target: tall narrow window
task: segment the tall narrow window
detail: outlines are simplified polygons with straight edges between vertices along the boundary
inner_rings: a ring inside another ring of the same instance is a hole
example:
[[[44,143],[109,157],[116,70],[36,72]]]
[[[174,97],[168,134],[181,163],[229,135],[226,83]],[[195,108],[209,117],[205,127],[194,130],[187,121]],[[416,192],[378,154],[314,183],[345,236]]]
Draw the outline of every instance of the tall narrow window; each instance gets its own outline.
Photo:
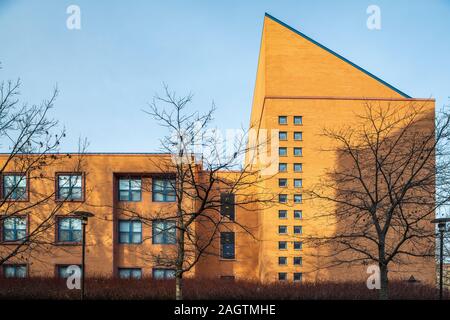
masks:
[[[235,233],[233,232],[221,232],[220,235],[220,257],[223,259],[235,259]]]
[[[221,203],[220,212],[222,216],[227,217],[232,221],[236,220],[235,219],[235,195],[232,193],[221,193],[220,198]]]
[[[22,174],[4,174],[2,181],[2,193],[3,199],[14,200],[27,200],[27,180],[26,175]]]
[[[154,221],[152,224],[152,240],[153,244],[176,244],[176,225],[175,221],[163,220],[158,221]]]
[[[83,196],[83,191],[82,174],[64,174],[62,175],[58,175],[58,193],[57,191],[58,200],[78,201],[82,200]]]
[[[173,179],[153,179],[152,187],[153,200],[155,202],[175,202],[176,200],[175,185],[175,180]]]
[[[119,201],[125,201],[136,202],[141,201],[141,192],[142,194],[141,187],[141,178],[128,178],[122,177],[120,178],[119,179]]]
[[[2,232],[3,236],[3,241],[8,242],[22,241],[26,239],[27,225],[27,217],[8,217],[3,220]]]
[[[69,218],[58,218],[58,224],[57,241],[61,243],[77,243],[81,242],[82,238],[82,226],[81,219],[77,218],[67,217]]]
[[[126,244],[138,244],[142,242],[142,222],[139,220],[120,220],[119,223],[119,243]]]

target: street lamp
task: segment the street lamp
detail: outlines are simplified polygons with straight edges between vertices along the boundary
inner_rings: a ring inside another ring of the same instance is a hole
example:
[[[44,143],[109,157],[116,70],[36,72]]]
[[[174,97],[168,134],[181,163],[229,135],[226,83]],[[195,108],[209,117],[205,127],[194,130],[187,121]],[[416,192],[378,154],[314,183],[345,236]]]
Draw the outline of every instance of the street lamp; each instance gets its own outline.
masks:
[[[443,253],[444,243],[444,234],[446,230],[446,222],[450,222],[450,218],[437,218],[433,220],[430,222],[438,225],[438,229],[440,236],[440,261],[439,288],[439,299],[442,300],[443,296],[443,257],[444,251]]]
[[[86,236],[86,226],[88,222],[88,218],[94,217],[94,214],[90,212],[82,211],[75,211],[74,215],[80,218],[82,223],[82,256],[81,285],[81,300],[84,300],[84,296],[85,294],[84,290],[85,286],[85,252],[86,240],[85,242]]]

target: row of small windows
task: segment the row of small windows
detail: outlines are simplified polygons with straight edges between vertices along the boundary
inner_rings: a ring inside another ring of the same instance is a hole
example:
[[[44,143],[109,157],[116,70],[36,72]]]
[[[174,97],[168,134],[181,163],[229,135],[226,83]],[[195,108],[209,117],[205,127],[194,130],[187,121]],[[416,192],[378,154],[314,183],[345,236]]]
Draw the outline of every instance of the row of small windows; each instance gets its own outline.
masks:
[[[299,204],[302,203],[302,194],[294,194],[293,196],[293,200],[295,204]],[[286,194],[279,194],[279,203],[287,203],[288,201],[288,195]]]
[[[301,157],[303,156],[303,152],[302,147],[294,147],[293,150],[293,155],[297,157]],[[279,147],[279,155],[280,157],[284,157],[288,156],[288,148],[286,147]]]
[[[294,163],[293,166],[293,171],[296,172],[302,172],[303,170],[302,163]],[[286,163],[279,163],[279,172],[287,172],[288,168],[288,164]]]
[[[286,241],[279,241],[278,244],[278,249],[281,250],[288,250],[288,242]],[[294,250],[302,250],[303,246],[303,243],[300,241],[292,241]]]
[[[281,125],[287,125],[288,123],[288,116],[279,116],[278,119],[278,124]],[[302,116],[293,116],[293,121],[294,125],[302,125],[303,121]]]
[[[292,258],[292,264],[294,265],[301,266],[303,263],[302,257],[298,256]],[[288,265],[288,258],[286,257],[278,257],[278,264],[283,266]]]
[[[279,225],[278,228],[278,233],[283,235],[288,234],[288,226],[284,225]],[[302,234],[303,232],[302,226],[293,226],[293,234],[299,235],[297,234]]]
[[[285,131],[279,131],[279,140],[282,141],[287,141],[288,139],[288,133]],[[293,133],[293,139],[296,141],[301,141],[303,140],[302,136],[302,132],[298,131],[297,131]]]
[[[286,178],[282,178],[278,179],[278,185],[281,189],[282,188],[288,187],[288,179]],[[293,179],[294,188],[301,188],[303,185],[303,180],[299,178],[295,179]]]
[[[287,219],[288,217],[288,211],[286,210],[280,210],[279,209],[278,214],[279,219]],[[301,219],[303,218],[302,214],[302,210],[295,210],[294,209],[293,214],[294,219]]]
[[[288,276],[286,272],[282,272],[278,273],[278,280],[281,281],[286,281],[288,280]],[[296,282],[301,282],[302,280],[302,273],[293,273],[293,281]]]
[[[162,220],[160,221],[152,221],[152,244],[176,244],[176,228],[175,221]],[[119,220],[119,243],[124,244],[138,244],[142,243],[142,222],[138,220]]]

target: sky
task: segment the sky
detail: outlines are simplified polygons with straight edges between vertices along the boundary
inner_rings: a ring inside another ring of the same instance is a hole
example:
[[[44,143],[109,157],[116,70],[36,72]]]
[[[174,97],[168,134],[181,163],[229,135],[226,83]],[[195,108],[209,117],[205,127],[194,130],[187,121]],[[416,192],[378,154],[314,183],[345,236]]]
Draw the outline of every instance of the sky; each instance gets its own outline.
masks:
[[[67,137],[63,144],[63,151],[77,151],[79,137],[89,139],[89,152],[157,152],[163,130],[143,111],[156,93],[161,93],[165,83],[180,95],[193,92],[192,110],[207,111],[213,101],[217,108],[214,124],[221,129],[237,129],[248,126],[254,87],[264,14],[266,12],[295,28],[413,97],[435,98],[438,109],[449,103],[450,89],[450,0],[385,0],[302,1],[298,0],[191,0],[127,0],[0,0],[0,81],[21,78],[21,101],[33,104],[49,97],[56,84],[61,91],[51,114],[67,131]],[[69,30],[65,24],[69,16],[66,12],[69,5],[78,5],[81,12],[81,29]],[[378,5],[381,15],[381,30],[369,30],[366,24],[369,15],[366,11],[369,5]]]

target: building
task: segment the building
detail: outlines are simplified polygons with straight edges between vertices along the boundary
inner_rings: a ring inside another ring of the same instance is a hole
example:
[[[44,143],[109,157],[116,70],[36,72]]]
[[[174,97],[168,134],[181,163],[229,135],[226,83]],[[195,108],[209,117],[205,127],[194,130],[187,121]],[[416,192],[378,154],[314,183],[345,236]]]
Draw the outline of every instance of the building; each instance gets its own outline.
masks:
[[[317,209],[302,197],[302,188],[316,184],[327,168],[340,160],[320,153],[320,146],[328,144],[320,135],[323,127],[345,123],[351,126],[356,120],[355,111],[361,110],[367,100],[381,105],[417,101],[423,102],[430,111],[434,113],[434,100],[414,99],[327,48],[269,15],[265,15],[250,125],[259,129],[276,130],[280,133],[278,173],[263,183],[265,187],[276,191],[279,201],[274,207],[255,210],[236,208],[234,214],[237,221],[254,229],[258,239],[242,232],[229,230],[216,243],[217,255],[204,257],[187,276],[247,279],[262,281],[281,281],[359,280],[367,278],[366,265],[357,265],[327,269],[316,268],[317,262],[314,257],[314,249],[303,245],[303,237],[310,232],[332,233],[324,221],[310,219]],[[28,178],[23,186],[24,202],[29,201],[26,190],[33,188],[55,193],[54,203],[61,204],[56,224],[48,229],[47,249],[27,255],[18,255],[5,264],[2,271],[4,275],[64,276],[68,265],[79,264],[81,224],[78,220],[64,215],[64,210],[70,212],[79,209],[95,211],[95,218],[89,221],[87,241],[87,276],[96,275],[130,277],[150,276],[164,278],[173,276],[172,270],[148,262],[147,255],[168,250],[173,246],[170,227],[163,222],[148,224],[133,220],[123,213],[125,205],[135,211],[157,211],[172,204],[173,196],[167,182],[171,177],[164,177],[154,164],[168,156],[163,154],[87,154],[81,171],[75,154],[55,163],[44,175],[49,179]],[[412,273],[417,280],[434,282],[434,260],[416,259],[406,266],[397,265],[392,268],[392,277],[408,279]],[[23,220],[2,227],[2,237],[8,233],[15,235],[32,230],[32,226],[39,213],[24,213]],[[8,179],[17,179],[17,170],[2,175],[2,191],[7,187]],[[66,195],[65,183],[70,184],[72,201],[62,204],[59,197]],[[3,242],[1,251],[10,250],[8,243]],[[162,229],[167,230],[160,236],[155,236],[155,232]],[[197,232],[203,232],[200,225]]]

